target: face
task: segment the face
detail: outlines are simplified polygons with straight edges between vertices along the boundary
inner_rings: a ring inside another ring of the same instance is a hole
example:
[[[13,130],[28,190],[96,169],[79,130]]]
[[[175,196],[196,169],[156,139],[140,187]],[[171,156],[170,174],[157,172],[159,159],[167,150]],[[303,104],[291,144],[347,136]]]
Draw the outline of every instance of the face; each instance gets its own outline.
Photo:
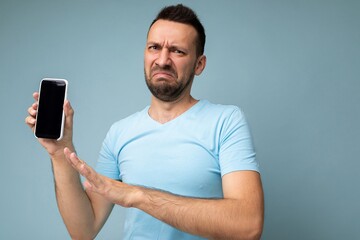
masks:
[[[175,22],[163,20],[157,20],[152,26],[149,31],[144,56],[144,69],[146,82],[149,89],[155,98],[168,102],[174,101],[187,94],[190,94],[191,85],[195,75],[199,75],[205,67],[205,56],[196,57],[196,42],[197,32],[192,26]]]

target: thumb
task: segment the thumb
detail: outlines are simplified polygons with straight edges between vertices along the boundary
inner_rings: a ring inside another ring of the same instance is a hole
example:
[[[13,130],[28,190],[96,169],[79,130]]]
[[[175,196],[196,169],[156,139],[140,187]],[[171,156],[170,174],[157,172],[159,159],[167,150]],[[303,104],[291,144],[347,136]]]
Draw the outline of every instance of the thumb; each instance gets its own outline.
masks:
[[[86,182],[85,180],[83,184],[85,189],[87,190],[94,191],[92,184],[89,183],[87,179]]]
[[[70,101],[66,100],[65,100],[63,108],[64,108],[65,118],[65,126],[68,127],[72,127],[73,123],[74,110],[73,109],[70,103]]]

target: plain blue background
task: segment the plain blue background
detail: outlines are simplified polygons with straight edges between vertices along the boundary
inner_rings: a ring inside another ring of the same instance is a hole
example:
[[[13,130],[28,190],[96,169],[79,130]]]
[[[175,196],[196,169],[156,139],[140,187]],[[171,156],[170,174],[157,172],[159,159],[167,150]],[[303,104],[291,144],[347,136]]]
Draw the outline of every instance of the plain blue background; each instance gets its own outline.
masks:
[[[263,239],[357,239],[360,235],[360,187],[360,127],[360,78],[360,1],[235,1],[182,1],[197,12],[206,29],[207,35],[206,53],[208,60],[206,71],[194,81],[193,94],[196,98],[206,98],[213,102],[238,105],[244,110],[250,124],[262,171],[266,205],[265,224]],[[64,1],[46,0],[0,0],[0,98],[1,104],[0,145],[1,149],[0,172],[0,239],[69,239],[55,202],[50,160],[24,122],[28,106],[33,102],[32,95],[43,77],[67,78],[69,82],[69,97],[75,110],[75,123],[74,138],[78,154],[94,167],[103,138],[112,122],[141,109],[149,103],[150,96],[144,82],[143,71],[143,52],[148,26],[160,8],[176,1],[162,1],[68,0]],[[117,206],[97,239],[121,239],[123,209]]]

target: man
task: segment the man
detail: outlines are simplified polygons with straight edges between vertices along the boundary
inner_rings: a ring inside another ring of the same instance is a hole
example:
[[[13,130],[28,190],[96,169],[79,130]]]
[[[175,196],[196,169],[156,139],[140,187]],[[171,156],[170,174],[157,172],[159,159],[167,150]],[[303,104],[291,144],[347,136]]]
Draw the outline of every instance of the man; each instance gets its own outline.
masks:
[[[202,25],[193,11],[182,5],[165,7],[158,15],[149,28],[144,56],[144,69],[146,83],[152,94],[150,106],[114,124],[109,131],[104,141],[100,154],[96,172],[76,156],[72,140],[73,110],[68,100],[64,104],[64,111],[66,116],[64,138],[59,142],[42,138],[38,140],[49,153],[53,166],[58,206],[66,226],[73,239],[93,239],[101,229],[115,204],[127,208],[123,239],[259,239],[262,231],[263,223],[263,195],[261,182],[248,128],[242,112],[236,106],[226,106],[213,104],[205,100],[197,100],[191,96],[190,92],[194,76],[202,73],[206,64],[206,58],[204,54],[205,33]],[[26,122],[33,130],[35,122],[37,102],[30,107]],[[79,177],[79,173],[86,178],[84,189]],[[34,93],[34,99],[38,100],[38,93]]]

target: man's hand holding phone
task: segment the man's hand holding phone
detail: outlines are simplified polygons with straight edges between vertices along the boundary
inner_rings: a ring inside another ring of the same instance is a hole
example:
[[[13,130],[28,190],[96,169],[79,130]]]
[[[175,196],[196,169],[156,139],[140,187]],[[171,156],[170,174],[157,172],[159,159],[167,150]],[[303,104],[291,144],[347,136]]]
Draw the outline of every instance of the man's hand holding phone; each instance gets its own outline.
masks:
[[[49,95],[43,87],[40,87],[40,93],[38,92],[32,93],[35,101],[28,109],[28,115],[25,120],[26,124],[31,128],[41,144],[47,151],[50,155],[55,157],[57,154],[63,155],[64,148],[67,147],[74,150],[72,139],[73,118],[74,112],[68,100],[66,100],[66,93],[55,96],[56,95],[52,90]],[[57,104],[61,103],[60,110],[53,106],[53,101],[57,101]],[[54,97],[61,98],[54,100]],[[38,118],[43,118],[39,122]],[[57,125],[55,128],[51,127]],[[59,124],[61,125],[59,129]]]

